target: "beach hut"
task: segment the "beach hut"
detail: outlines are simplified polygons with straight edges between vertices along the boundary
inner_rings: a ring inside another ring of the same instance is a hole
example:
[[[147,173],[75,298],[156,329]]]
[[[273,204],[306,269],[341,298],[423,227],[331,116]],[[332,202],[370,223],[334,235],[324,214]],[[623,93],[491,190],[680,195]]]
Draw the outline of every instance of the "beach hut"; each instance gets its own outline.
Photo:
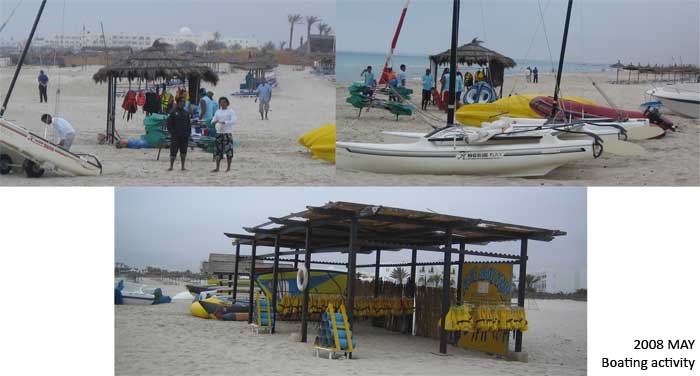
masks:
[[[491,83],[494,88],[500,86],[502,95],[504,76],[504,69],[515,67],[516,63],[513,59],[482,46],[483,42],[475,38],[471,42],[457,48],[457,60],[458,64],[465,64],[469,66],[474,64],[488,67],[489,71],[489,76]],[[429,56],[435,87],[437,87],[438,75],[438,68],[442,65],[449,64],[450,56],[450,49],[438,54]]]
[[[216,85],[219,76],[207,66],[196,60],[175,51],[171,45],[157,41],[151,47],[135,52],[124,58],[100,69],[93,76],[93,80],[97,83],[108,82],[108,100],[107,107],[106,142],[113,143],[119,138],[115,128],[115,113],[117,97],[117,82],[125,78],[130,82],[135,80],[146,81],[156,81],[161,80],[165,82],[175,79],[186,80],[192,104],[199,102],[198,93],[201,80]]]
[[[560,231],[429,212],[348,202],[330,202],[322,206],[307,206],[306,210],[281,217],[268,217],[269,221],[259,225],[242,228],[248,233],[225,233],[235,247],[235,261],[273,259],[273,278],[271,290],[272,307],[277,307],[279,261],[293,262],[295,269],[301,261],[308,272],[312,264],[341,266],[347,269],[345,305],[351,330],[353,322],[357,268],[375,268],[375,297],[379,297],[379,270],[383,267],[410,267],[410,281],[415,281],[417,266],[431,265],[443,267],[441,296],[436,302],[439,307],[439,317],[445,318],[453,301],[461,305],[464,290],[463,267],[467,256],[474,257],[477,262],[486,259],[517,266],[519,270],[517,293],[517,307],[524,307],[529,241],[550,241],[567,233]],[[467,249],[467,244],[486,244],[519,241],[520,252],[516,254]],[[307,342],[309,311],[309,288],[303,290],[301,313],[301,342]],[[411,250],[411,261],[402,263],[380,261],[383,251],[397,254],[397,250]],[[447,353],[448,333],[445,327],[445,320],[441,320],[439,335],[439,351],[443,354]],[[418,253],[442,255],[442,262],[418,262]],[[375,254],[375,262],[370,264],[357,264],[357,254]],[[347,254],[347,262],[321,260],[325,254]],[[456,292],[451,288],[450,273],[452,265],[458,265]],[[522,352],[522,332],[515,332],[515,353]],[[241,255],[241,245],[250,246],[250,255]],[[275,249],[272,253],[262,254],[259,250],[262,246]],[[510,295],[511,287],[510,279],[505,279],[504,287]],[[249,289],[249,301],[253,301],[254,286],[251,282]],[[234,271],[234,294],[239,273]],[[251,275],[256,276],[255,263],[251,263]],[[429,320],[428,325],[434,327],[438,320]],[[252,316],[252,304],[249,309],[249,323]],[[295,256],[283,261],[282,256]]]
[[[628,72],[628,83],[631,83],[631,75],[632,71],[637,71],[638,69],[639,68],[635,65],[631,63],[625,66],[621,69],[629,71]]]

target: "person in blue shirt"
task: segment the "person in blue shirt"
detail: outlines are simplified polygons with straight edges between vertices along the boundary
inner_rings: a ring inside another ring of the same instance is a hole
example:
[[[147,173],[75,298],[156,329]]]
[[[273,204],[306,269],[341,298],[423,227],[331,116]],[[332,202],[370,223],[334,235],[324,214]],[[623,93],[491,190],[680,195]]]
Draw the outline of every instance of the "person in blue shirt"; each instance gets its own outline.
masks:
[[[422,78],[422,110],[427,110],[427,106],[430,101],[431,96],[433,88],[433,78],[430,69],[426,69],[425,74]]]
[[[263,78],[261,83],[257,86],[257,97],[256,99],[259,103],[259,111],[261,116],[261,120],[268,120],[268,116],[269,106],[272,94],[272,88],[266,80],[267,79]]]
[[[40,73],[38,77],[39,88],[40,102],[41,103],[45,102],[48,103],[47,95],[47,91],[49,79],[47,75],[45,74],[43,70],[40,70]]]
[[[458,107],[459,105],[464,83],[462,73],[459,71],[457,71],[456,76],[456,90],[455,88],[456,96],[456,103]]]
[[[373,95],[372,94],[376,85],[376,81],[372,72],[372,68],[371,66],[367,66],[367,68],[362,71],[361,76],[363,78],[365,87],[365,93],[369,95]]]

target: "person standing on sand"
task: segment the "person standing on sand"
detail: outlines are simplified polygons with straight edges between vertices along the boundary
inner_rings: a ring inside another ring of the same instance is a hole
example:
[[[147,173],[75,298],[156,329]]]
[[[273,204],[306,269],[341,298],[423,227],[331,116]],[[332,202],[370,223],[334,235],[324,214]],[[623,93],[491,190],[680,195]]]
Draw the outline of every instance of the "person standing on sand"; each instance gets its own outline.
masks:
[[[41,117],[41,121],[47,124],[52,126],[57,140],[57,145],[63,149],[69,151],[75,138],[75,131],[71,124],[66,120],[62,118],[57,117],[53,117],[49,114],[43,114]]]
[[[532,82],[534,83],[538,83],[538,70],[536,66],[532,72],[533,74],[533,78]]]
[[[43,70],[40,70],[40,73],[38,77],[40,101],[40,103],[44,103],[44,102],[48,103],[47,95],[47,91],[49,79],[47,75],[45,74]]]
[[[186,171],[185,164],[189,139],[191,132],[191,112],[185,109],[185,99],[183,95],[177,98],[176,108],[169,114],[166,122],[168,131],[170,134],[170,166],[168,171],[172,171],[178,150],[180,154],[181,164],[181,170]]]
[[[463,85],[464,83],[462,73],[459,71],[457,71],[456,76],[456,87],[455,92],[456,90],[456,94],[455,101],[458,108],[461,103],[461,96],[463,89]]]
[[[212,119],[212,124],[217,128],[217,136],[215,142],[215,152],[214,156],[216,163],[216,168],[211,172],[219,172],[220,168],[220,162],[225,156],[227,160],[227,167],[226,172],[230,171],[232,159],[234,155],[232,134],[233,126],[238,119],[236,114],[232,109],[228,108],[230,104],[229,100],[225,97],[221,97],[219,100],[219,108],[214,115]]]
[[[268,115],[272,93],[272,88],[270,84],[263,77],[261,84],[258,85],[257,90],[257,96],[256,101],[259,101],[259,111],[261,116],[261,120],[268,120]]]
[[[361,77],[363,78],[364,82],[365,90],[365,94],[372,95],[375,87],[376,85],[376,81],[372,72],[372,67],[370,66],[366,66],[368,67],[361,72]]]
[[[528,66],[526,69],[526,82],[529,83],[531,82],[532,78],[532,71],[530,67]]]
[[[427,110],[427,106],[430,101],[433,88],[433,78],[431,74],[431,70],[426,68],[425,74],[422,78],[422,110]]]
[[[398,84],[398,86],[402,87],[406,87],[406,81],[407,79],[406,66],[403,64],[400,65],[400,70],[397,74]]]
[[[467,90],[474,84],[474,78],[471,72],[467,71],[464,76],[464,85]]]

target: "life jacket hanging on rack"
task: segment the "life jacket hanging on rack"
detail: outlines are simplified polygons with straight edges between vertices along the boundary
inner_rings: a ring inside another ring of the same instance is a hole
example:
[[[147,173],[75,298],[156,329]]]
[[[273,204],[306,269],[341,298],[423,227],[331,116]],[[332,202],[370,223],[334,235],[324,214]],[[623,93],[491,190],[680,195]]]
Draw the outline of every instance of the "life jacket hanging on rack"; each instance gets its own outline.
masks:
[[[139,90],[136,97],[136,102],[137,106],[142,107],[144,106],[146,102],[146,98],[143,90]]]
[[[132,90],[128,90],[123,100],[122,107],[124,110],[123,119],[125,115],[128,122],[137,110],[136,97],[136,93]]]
[[[162,94],[161,101],[161,109],[162,113],[169,113],[169,111],[173,102],[173,98],[172,94],[171,94],[166,91]]]

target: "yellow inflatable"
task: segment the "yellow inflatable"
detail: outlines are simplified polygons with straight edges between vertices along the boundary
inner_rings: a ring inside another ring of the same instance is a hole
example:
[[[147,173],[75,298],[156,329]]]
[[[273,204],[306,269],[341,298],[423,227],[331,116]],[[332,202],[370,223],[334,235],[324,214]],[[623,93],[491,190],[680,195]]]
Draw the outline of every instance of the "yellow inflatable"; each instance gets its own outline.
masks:
[[[313,159],[322,159],[335,164],[336,124],[326,124],[307,133],[301,136],[298,141],[300,144],[306,147],[311,151]]]
[[[219,299],[213,297],[199,301],[195,301],[191,304],[190,308],[191,314],[197,317],[208,319],[213,317],[213,315],[218,307],[222,307],[226,305],[226,303]]]
[[[539,114],[530,108],[530,104],[531,100],[539,96],[548,96],[540,94],[521,94],[503,98],[491,103],[479,103],[464,105],[455,112],[455,117],[458,122],[464,125],[480,127],[483,122],[491,122],[497,120],[502,116],[526,118],[544,118]],[[577,97],[565,96],[562,99],[573,101],[581,103],[594,105],[596,103],[586,99]]]

